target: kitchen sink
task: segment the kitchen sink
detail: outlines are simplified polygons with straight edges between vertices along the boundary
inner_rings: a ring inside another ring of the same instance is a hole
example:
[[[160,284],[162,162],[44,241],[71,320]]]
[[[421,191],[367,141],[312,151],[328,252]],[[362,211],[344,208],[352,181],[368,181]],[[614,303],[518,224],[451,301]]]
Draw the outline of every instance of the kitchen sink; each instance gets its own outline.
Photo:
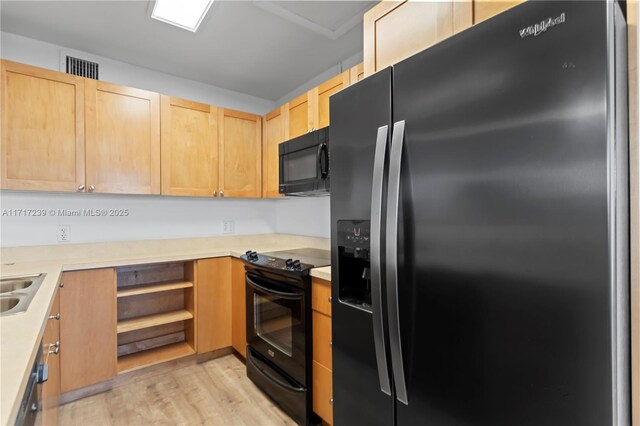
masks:
[[[0,294],[12,292],[18,290],[23,290],[29,287],[33,284],[33,279],[4,279],[0,281]]]
[[[13,309],[18,305],[20,301],[20,297],[0,297],[0,313],[8,312],[9,311]]]
[[[10,315],[25,312],[40,286],[46,274],[36,274],[32,275],[0,278],[0,316]]]

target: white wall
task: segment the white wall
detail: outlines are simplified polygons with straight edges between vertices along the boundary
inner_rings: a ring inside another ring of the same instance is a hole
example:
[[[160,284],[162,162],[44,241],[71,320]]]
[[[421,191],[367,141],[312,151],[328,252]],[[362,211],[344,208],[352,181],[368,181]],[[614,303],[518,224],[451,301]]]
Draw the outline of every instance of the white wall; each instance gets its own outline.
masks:
[[[222,234],[222,221],[235,220],[235,234],[281,233],[325,237],[329,237],[329,199],[305,199],[251,200],[150,196],[0,191],[0,245],[4,247],[57,244],[57,224],[70,225],[71,243],[78,243],[213,236]],[[82,53],[82,57],[99,61],[101,68],[101,79],[124,85],[146,89],[184,98],[259,114],[272,110],[277,103],[105,58],[101,58]],[[72,50],[40,41],[0,31],[0,57],[59,71],[61,52],[78,53]],[[130,209],[129,217],[67,217],[51,216],[48,212],[46,217],[11,216],[12,211],[20,209],[68,210],[101,209]]]
[[[75,50],[6,32],[0,32],[0,57],[10,60],[58,71],[65,71],[60,69],[62,54],[76,56],[100,63],[100,80],[148,90],[182,98],[262,115],[274,109],[277,104],[273,101],[260,98],[202,83],[141,67]]]
[[[305,235],[330,238],[330,197],[326,196],[319,197],[306,197],[302,198],[294,197],[278,200],[274,205],[274,226],[275,232],[285,234]]]

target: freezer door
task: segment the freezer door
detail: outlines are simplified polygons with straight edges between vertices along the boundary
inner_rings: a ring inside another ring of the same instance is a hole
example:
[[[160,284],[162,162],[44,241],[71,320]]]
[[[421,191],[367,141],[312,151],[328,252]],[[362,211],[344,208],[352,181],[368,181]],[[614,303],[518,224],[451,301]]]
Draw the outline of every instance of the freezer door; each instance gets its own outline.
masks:
[[[383,179],[386,166],[384,154],[391,114],[391,69],[386,69],[332,96],[330,100],[331,177],[332,181],[331,200],[332,282],[333,405],[335,425],[394,425],[394,400],[391,394],[387,357],[382,326],[380,291],[380,267],[383,261],[379,259],[381,246],[369,240],[380,237],[380,227],[383,219],[380,215],[385,191]],[[371,203],[378,208],[372,216]]]
[[[392,349],[398,425],[595,425],[620,424],[614,418],[614,324],[610,231],[613,165],[609,130],[607,41],[611,34],[607,24],[610,2],[530,1],[431,48],[394,66],[394,122],[404,122],[404,134],[392,137],[403,142],[399,163],[397,247],[397,288],[398,336],[394,336],[393,307],[389,307],[390,340],[401,345]],[[396,288],[388,280],[389,304]],[[625,342],[615,344],[619,352],[627,350]],[[391,163],[389,182],[391,194],[394,167]],[[619,261],[628,247],[620,247]]]

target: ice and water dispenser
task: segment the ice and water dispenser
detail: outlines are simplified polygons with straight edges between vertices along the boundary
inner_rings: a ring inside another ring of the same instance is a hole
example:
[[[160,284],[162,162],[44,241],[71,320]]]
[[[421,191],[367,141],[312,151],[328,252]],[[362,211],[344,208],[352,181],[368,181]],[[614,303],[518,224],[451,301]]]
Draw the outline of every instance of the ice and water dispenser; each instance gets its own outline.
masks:
[[[338,224],[338,283],[339,301],[370,312],[371,308],[370,252],[370,221],[340,220]]]

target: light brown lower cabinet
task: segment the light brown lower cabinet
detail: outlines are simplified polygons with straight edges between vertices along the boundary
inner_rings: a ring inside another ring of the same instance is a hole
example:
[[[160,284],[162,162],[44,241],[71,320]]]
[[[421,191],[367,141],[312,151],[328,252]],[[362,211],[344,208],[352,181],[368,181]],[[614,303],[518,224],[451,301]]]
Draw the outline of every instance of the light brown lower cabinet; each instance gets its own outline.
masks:
[[[246,359],[246,299],[245,276],[245,271],[243,263],[240,259],[234,258],[230,260],[232,265],[231,272],[232,298],[232,347]]]
[[[61,392],[66,392],[111,379],[117,374],[116,337],[117,312],[116,305],[116,274],[113,268],[68,272],[63,273],[59,291],[60,299],[60,346],[60,384]]]
[[[331,285],[329,281],[313,278],[312,283],[312,310],[313,332],[313,359],[312,368],[313,410],[328,424],[333,424],[333,399],[332,376],[332,340],[331,299]]]
[[[60,337],[60,298],[58,293],[55,298],[49,316],[42,341],[44,361],[48,367],[48,379],[43,383],[42,390],[42,411],[41,413],[42,425],[51,426],[58,424],[58,410],[60,390],[60,352],[61,348]]]
[[[198,307],[197,324],[198,342],[197,353],[204,353],[232,346],[232,292],[231,265],[232,261],[230,257],[220,257],[222,258],[201,259],[197,261],[197,301]]]

